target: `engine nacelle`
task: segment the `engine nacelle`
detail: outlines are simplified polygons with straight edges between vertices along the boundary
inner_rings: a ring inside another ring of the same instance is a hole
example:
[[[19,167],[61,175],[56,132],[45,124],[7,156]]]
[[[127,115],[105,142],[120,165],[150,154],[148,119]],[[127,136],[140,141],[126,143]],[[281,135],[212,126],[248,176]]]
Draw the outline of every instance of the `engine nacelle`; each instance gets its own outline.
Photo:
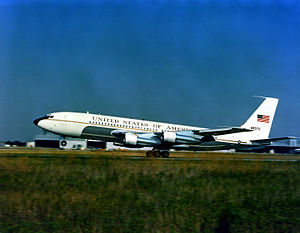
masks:
[[[201,138],[195,136],[190,134],[188,135],[181,132],[182,133],[172,132],[163,132],[162,137],[162,142],[174,144],[196,144],[201,143]]]
[[[158,143],[160,142],[156,140],[152,137],[148,135],[140,135],[132,133],[125,133],[124,136],[123,142],[122,144],[126,146],[138,146],[142,147],[144,146],[148,146],[152,147],[152,146],[160,144]]]
[[[175,143],[176,139],[176,132],[164,132],[162,136],[162,141],[169,143]]]
[[[124,144],[129,145],[137,145],[137,142],[138,138],[136,134],[128,133],[126,133],[124,139]]]

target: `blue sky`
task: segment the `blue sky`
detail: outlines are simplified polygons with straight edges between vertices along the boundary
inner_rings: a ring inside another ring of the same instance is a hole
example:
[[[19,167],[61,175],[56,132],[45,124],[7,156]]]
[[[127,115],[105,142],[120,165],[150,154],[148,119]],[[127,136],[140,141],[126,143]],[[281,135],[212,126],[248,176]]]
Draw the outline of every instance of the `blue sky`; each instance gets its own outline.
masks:
[[[0,104],[2,111],[0,118],[0,140],[31,140],[41,131],[32,124],[32,120],[47,113],[57,111],[89,111],[95,113],[138,118],[206,127],[217,127],[221,125],[241,125],[262,101],[251,96],[256,95],[278,97],[280,100],[270,136],[276,137],[291,135],[300,136],[300,67],[300,5],[295,1],[230,1],[77,1],[3,1],[0,5]]]

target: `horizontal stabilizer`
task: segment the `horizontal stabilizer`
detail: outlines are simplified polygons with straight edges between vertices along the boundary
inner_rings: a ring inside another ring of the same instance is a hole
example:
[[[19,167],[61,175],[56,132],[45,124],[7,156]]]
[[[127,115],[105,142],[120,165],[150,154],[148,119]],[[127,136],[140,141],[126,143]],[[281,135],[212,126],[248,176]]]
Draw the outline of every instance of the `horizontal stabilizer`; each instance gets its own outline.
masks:
[[[288,137],[283,137],[273,138],[265,139],[251,140],[252,143],[265,144],[270,144],[272,142],[286,140],[293,139],[297,139],[297,137],[296,137],[286,136]]]
[[[193,130],[194,133],[201,136],[214,136],[230,134],[234,133],[247,132],[252,131],[252,130],[244,128],[236,127],[228,127],[230,128],[214,129],[197,130]]]

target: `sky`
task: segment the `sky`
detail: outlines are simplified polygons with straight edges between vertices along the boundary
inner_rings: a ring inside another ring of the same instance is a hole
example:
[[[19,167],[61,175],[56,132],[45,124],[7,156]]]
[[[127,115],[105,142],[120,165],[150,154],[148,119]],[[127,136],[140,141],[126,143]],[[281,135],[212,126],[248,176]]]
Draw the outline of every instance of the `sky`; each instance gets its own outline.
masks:
[[[263,101],[252,96],[257,95],[276,97],[280,99],[270,137],[291,136],[300,136],[300,4],[295,0],[255,0],[195,1],[173,0],[136,1],[56,0],[23,0],[15,1],[5,0],[0,3],[0,141],[15,140],[29,141],[42,131],[31,122],[37,118],[51,112],[62,111],[89,112],[93,113],[182,124],[194,126],[214,128],[222,126],[240,126]]]

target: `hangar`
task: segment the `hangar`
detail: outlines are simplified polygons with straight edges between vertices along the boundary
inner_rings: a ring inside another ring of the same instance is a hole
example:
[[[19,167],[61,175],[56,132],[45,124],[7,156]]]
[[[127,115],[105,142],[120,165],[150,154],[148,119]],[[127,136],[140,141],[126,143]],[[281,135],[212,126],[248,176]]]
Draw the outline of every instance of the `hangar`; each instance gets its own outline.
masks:
[[[59,136],[52,134],[45,134],[41,135],[36,136],[34,141],[35,143],[35,147],[52,148],[67,149],[84,150],[88,148],[95,148],[100,149],[98,148],[105,149],[106,147],[106,143],[104,142],[92,140],[68,138],[63,138]]]

